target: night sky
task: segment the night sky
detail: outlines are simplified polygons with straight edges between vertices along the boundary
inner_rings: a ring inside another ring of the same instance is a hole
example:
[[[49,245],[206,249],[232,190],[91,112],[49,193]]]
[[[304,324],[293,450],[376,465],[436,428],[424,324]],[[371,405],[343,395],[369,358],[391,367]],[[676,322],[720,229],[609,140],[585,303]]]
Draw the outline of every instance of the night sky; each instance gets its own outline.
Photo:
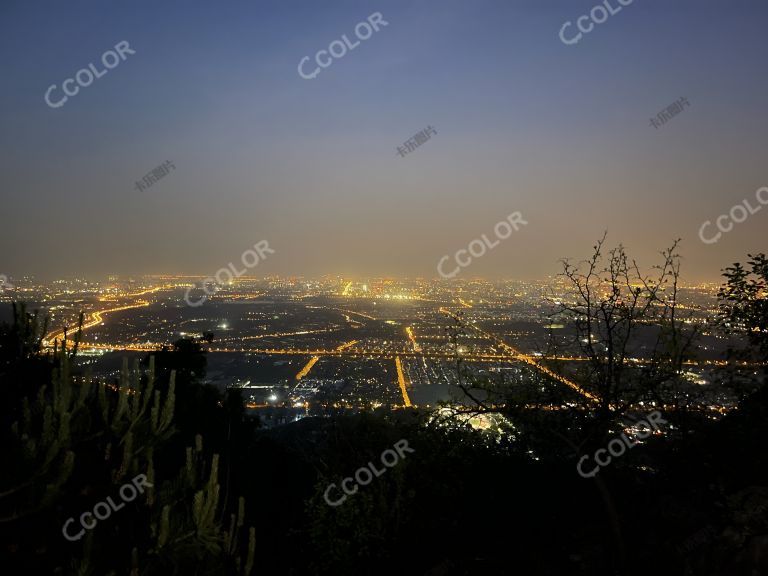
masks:
[[[699,240],[699,228],[746,198],[756,206],[755,190],[768,184],[768,33],[768,3],[761,0],[635,0],[570,46],[558,39],[562,24],[589,12],[596,0],[270,1],[60,1],[2,0],[0,7],[0,195],[2,202],[0,274],[40,276],[169,273],[211,274],[264,238],[275,251],[254,273],[296,275],[344,274],[437,277],[436,262],[486,233],[509,214],[520,210],[529,224],[473,263],[464,276],[528,279],[558,273],[560,257],[585,257],[605,229],[610,243],[623,243],[641,262],[652,263],[655,254],[680,236],[684,280],[716,280],[722,267],[767,247],[768,205],[710,245]],[[45,104],[45,94],[91,63],[102,70],[101,56],[123,40],[136,52],[56,109]],[[298,76],[300,59],[310,57],[305,69],[314,70],[314,54],[345,34],[355,41],[355,26],[377,11],[388,24],[309,81]],[[396,148],[429,125],[438,133],[403,158]],[[684,96],[691,105],[656,129],[649,119]],[[144,191],[134,183],[167,160],[176,168]]]

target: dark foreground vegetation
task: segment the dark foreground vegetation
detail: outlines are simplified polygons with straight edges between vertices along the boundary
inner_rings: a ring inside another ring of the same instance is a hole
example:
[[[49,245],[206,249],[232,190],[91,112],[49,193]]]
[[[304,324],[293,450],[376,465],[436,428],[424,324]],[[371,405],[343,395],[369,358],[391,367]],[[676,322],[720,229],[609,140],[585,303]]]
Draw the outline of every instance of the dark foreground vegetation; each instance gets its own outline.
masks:
[[[0,574],[147,575],[365,574],[470,575],[479,574],[594,575],[676,574],[753,576],[768,573],[768,390],[764,385],[768,358],[767,263],[758,255],[747,265],[727,269],[721,297],[723,331],[741,335],[744,346],[731,357],[754,362],[739,408],[718,419],[674,400],[675,358],[681,359],[686,335],[673,333],[665,315],[656,318],[667,339],[652,373],[636,374],[613,362],[610,351],[596,352],[592,368],[580,380],[599,400],[559,411],[525,391],[508,391],[490,403],[491,390],[482,382],[467,382],[466,393],[477,401],[470,412],[506,419],[514,425],[507,430],[475,431],[462,419],[402,410],[308,419],[266,431],[247,415],[237,393],[222,395],[201,383],[206,367],[205,342],[183,340],[124,370],[119,382],[99,382],[78,366],[75,345],[42,350],[43,319],[15,304],[14,323],[0,327],[0,410],[2,441],[0,476]],[[638,445],[588,479],[575,473],[578,458],[604,446],[621,431],[620,423],[638,401],[657,397],[678,407],[663,414],[673,428]],[[336,507],[326,504],[325,487],[353,474],[403,438],[414,451]],[[657,298],[655,308],[629,310],[627,294],[597,303],[617,324],[577,327],[594,333],[613,328],[615,336],[668,300],[648,286],[635,298]],[[118,502],[121,487],[142,473],[151,487],[81,534],[81,515],[109,497]],[[622,251],[612,253],[609,270],[622,263]],[[584,322],[585,315],[574,300],[575,322]],[[735,379],[727,369],[722,375],[722,386]],[[659,386],[643,389],[638,382],[654,380]],[[576,282],[586,278],[566,267]],[[634,386],[639,393],[622,405]],[[472,391],[485,389],[481,401]]]

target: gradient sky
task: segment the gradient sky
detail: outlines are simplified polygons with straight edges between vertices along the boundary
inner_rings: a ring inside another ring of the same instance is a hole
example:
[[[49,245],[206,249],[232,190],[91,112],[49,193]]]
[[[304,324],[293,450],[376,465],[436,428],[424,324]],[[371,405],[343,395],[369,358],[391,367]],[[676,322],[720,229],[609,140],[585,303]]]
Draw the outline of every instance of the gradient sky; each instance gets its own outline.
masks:
[[[685,280],[716,279],[721,268],[751,252],[768,251],[768,206],[709,246],[698,240],[698,228],[768,185],[768,4],[763,0],[637,0],[570,47],[558,40],[561,25],[588,12],[596,0],[367,0],[331,1],[256,0],[70,1],[2,0],[0,7],[0,192],[2,203],[0,274],[51,277],[76,274],[213,273],[263,238],[277,251],[253,273],[436,276],[437,259],[464,247],[512,212],[521,211],[530,224],[464,270],[461,275],[527,279],[558,273],[560,257],[585,257],[603,230],[645,264],[674,239],[681,236]],[[377,11],[390,24],[310,81],[298,77],[297,65]],[[44,104],[45,90],[73,75],[124,39],[137,53],[55,110]],[[177,168],[146,191],[138,191],[133,183],[167,159]],[[657,130],[650,126],[650,118],[682,96],[691,106]],[[395,148],[429,124],[438,134],[403,159]]]

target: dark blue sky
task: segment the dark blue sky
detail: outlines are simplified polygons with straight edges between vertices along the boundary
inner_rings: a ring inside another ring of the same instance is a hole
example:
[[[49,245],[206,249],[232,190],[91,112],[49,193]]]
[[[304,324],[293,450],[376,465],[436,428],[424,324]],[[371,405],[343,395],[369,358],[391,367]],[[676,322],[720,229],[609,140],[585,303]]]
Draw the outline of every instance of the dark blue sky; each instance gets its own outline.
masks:
[[[2,212],[0,274],[212,273],[263,238],[277,251],[260,269],[263,274],[374,274],[436,276],[436,260],[465,246],[513,211],[521,211],[530,224],[471,265],[471,276],[530,278],[558,272],[558,258],[584,256],[606,228],[613,243],[623,242],[643,262],[677,237],[682,237],[686,279],[715,278],[721,267],[767,247],[768,205],[710,246],[699,240],[699,227],[768,185],[768,75],[768,3],[760,0],[636,0],[571,46],[557,38],[562,24],[589,12],[596,1],[437,0],[337,1],[62,1],[2,0],[0,7],[0,124]],[[72,76],[123,40],[137,52],[55,110],[44,103],[47,88]],[[298,76],[297,65],[345,34],[353,39],[355,25],[378,11],[389,24],[309,81]],[[438,134],[402,159],[395,148],[430,124]],[[147,190],[136,190],[135,182],[168,159],[177,168]],[[691,106],[656,130],[649,119],[682,96]]]

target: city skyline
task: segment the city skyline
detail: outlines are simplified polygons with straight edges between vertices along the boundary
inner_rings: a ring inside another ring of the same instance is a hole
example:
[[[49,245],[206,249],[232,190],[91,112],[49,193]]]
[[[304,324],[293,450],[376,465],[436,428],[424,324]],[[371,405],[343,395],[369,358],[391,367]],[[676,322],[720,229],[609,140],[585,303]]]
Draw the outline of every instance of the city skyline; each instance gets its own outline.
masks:
[[[568,282],[505,282],[473,281],[454,283],[420,279],[372,279],[367,283],[333,277],[321,279],[242,279],[204,295],[198,284],[190,300],[189,277],[162,276],[135,280],[112,278],[108,283],[70,281],[19,286],[11,295],[47,309],[51,324],[40,342],[48,351],[65,344],[70,349],[77,331],[78,353],[87,357],[96,369],[110,374],[116,355],[151,353],[187,341],[203,342],[215,365],[209,385],[242,388],[249,396],[248,409],[270,410],[282,406],[293,409],[297,419],[330,406],[329,393],[336,408],[368,410],[381,406],[415,408],[448,400],[456,382],[450,365],[458,359],[480,371],[524,373],[548,381],[565,394],[575,394],[592,403],[597,398],[568,376],[588,359],[574,344],[574,339],[565,325],[563,304],[576,296]],[[727,365],[720,355],[727,343],[709,325],[718,314],[716,286],[681,287],[675,299],[679,322],[700,325],[703,340],[698,357],[683,362],[690,383],[707,383],[713,371]],[[642,343],[627,360],[636,367],[652,362],[652,341],[639,338]],[[721,414],[732,404],[727,396],[711,397],[707,409]],[[338,396],[338,381],[359,383]],[[451,326],[462,327],[454,341]]]
[[[367,283],[379,281],[400,282],[434,282],[446,287],[459,287],[463,284],[477,283],[496,284],[510,283],[515,284],[529,284],[545,286],[553,286],[563,281],[562,274],[558,273],[538,278],[491,278],[469,275],[450,279],[440,278],[438,274],[432,277],[406,276],[386,276],[343,274],[321,274],[310,276],[299,274],[284,274],[244,275],[222,285],[229,286],[245,283],[276,281],[298,283],[313,283],[331,281],[341,284],[352,282],[358,285],[358,289]],[[143,285],[148,282],[172,279],[178,281],[177,286],[185,287],[189,286],[200,287],[203,280],[211,276],[203,274],[174,274],[168,273],[146,274],[120,274],[112,273],[85,275],[73,273],[49,278],[36,275],[6,276],[4,286],[7,294],[11,294],[13,290],[34,287],[83,282],[100,286],[130,284]],[[693,281],[686,279],[683,274],[678,285],[685,288],[718,287],[724,283],[722,275],[714,277],[710,280]]]

